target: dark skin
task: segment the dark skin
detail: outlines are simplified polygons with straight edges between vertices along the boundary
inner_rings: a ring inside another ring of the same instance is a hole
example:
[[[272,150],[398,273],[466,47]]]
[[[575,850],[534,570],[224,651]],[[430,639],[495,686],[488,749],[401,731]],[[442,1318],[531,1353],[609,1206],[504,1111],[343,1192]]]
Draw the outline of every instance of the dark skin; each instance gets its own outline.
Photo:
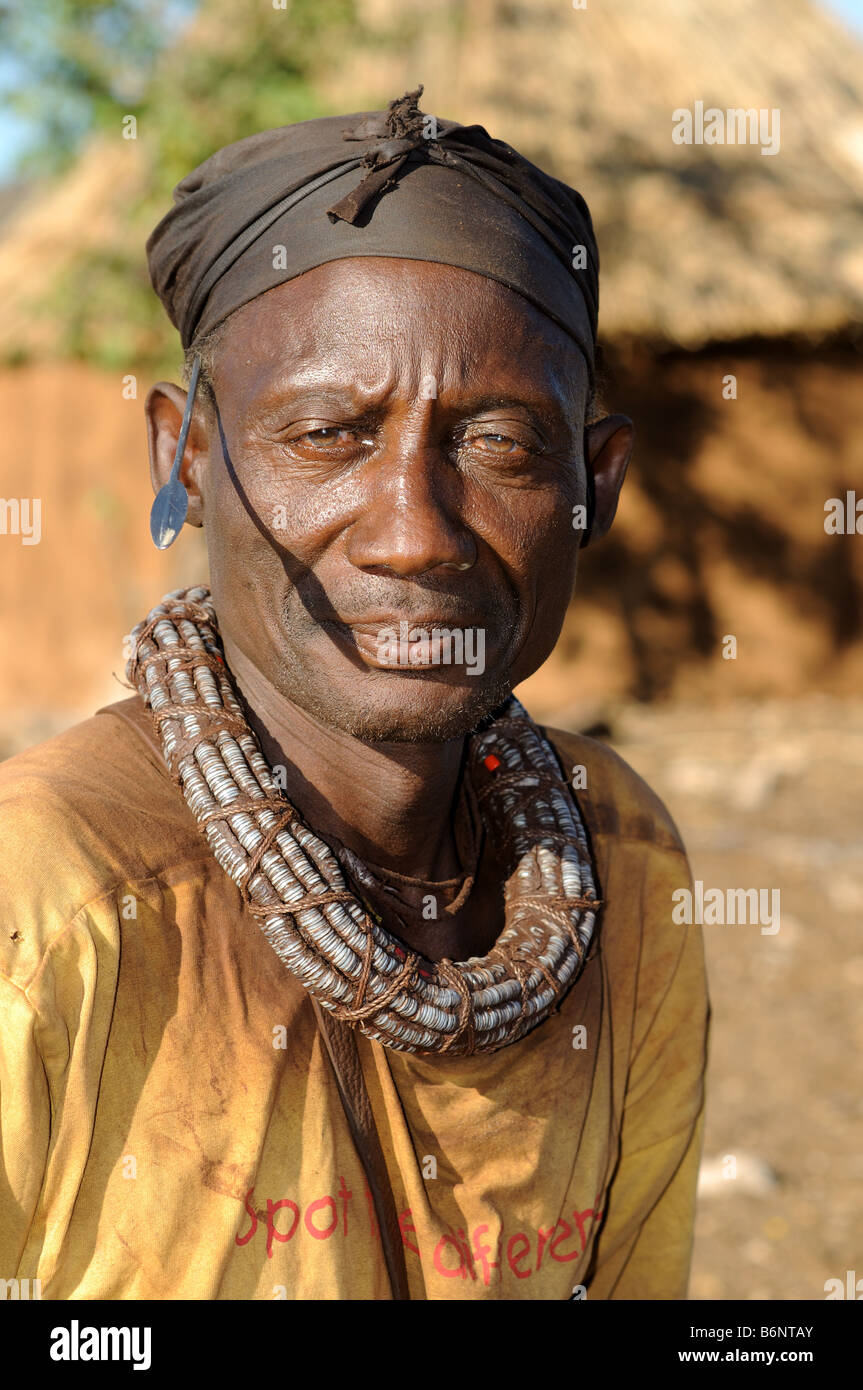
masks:
[[[333,261],[269,291],[234,313],[225,325],[212,374],[216,405],[199,397],[180,473],[189,496],[188,524],[206,527],[212,592],[227,660],[269,763],[287,767],[286,793],[323,839],[338,840],[369,862],[428,883],[406,892],[412,906],[393,919],[388,894],[375,895],[374,906],[402,939],[431,960],[486,954],[503,929],[501,873],[487,839],[469,902],[456,916],[426,921],[420,911],[424,894],[461,871],[453,826],[466,733],[544,661],[556,643],[574,586],[581,532],[573,528],[573,508],[587,502],[586,460],[595,478],[594,541],[610,527],[633,445],[633,424],[617,414],[584,428],[588,375],[583,356],[568,335],[514,292],[483,276],[453,267],[383,257]],[[422,647],[410,647],[412,666],[397,668],[380,659],[375,635],[400,623],[484,629],[485,669],[472,676],[464,665],[433,663]],[[181,387],[159,382],[147,399],[152,482],[156,491],[169,477],[185,401]]]

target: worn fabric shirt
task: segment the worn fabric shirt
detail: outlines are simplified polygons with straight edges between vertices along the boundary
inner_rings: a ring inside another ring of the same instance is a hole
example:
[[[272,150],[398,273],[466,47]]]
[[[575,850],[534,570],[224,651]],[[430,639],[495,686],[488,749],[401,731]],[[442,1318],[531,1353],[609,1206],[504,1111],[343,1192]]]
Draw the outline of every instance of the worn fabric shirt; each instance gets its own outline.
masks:
[[[284,969],[213,855],[165,767],[146,709],[135,696],[0,766],[0,1278],[39,1279],[42,1299],[389,1299],[391,1291],[371,1199],[308,994]],[[489,1055],[438,1058],[398,1053],[357,1034],[360,1056],[400,1219],[412,1299],[678,1299],[686,1296],[702,1125],[708,1006],[700,928],[672,923],[672,893],[690,884],[689,868],[674,825],[658,799],[616,754],[588,738],[548,730],[565,770],[583,766],[586,788],[575,792],[589,830],[602,900],[597,950],[556,1012],[519,1042]]]

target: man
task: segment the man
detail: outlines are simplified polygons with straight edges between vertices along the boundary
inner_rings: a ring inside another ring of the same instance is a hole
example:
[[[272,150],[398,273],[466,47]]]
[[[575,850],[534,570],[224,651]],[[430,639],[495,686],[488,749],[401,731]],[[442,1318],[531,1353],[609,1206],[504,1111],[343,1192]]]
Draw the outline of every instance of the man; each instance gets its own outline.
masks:
[[[43,1299],[685,1298],[702,1125],[707,1006],[700,932],[672,925],[672,893],[690,881],[685,855],[665,808],[616,755],[584,736],[539,730],[510,694],[553,650],[573,588],[579,545],[609,529],[631,450],[633,427],[624,417],[592,418],[598,258],[584,200],[482,131],[420,113],[415,92],[381,112],[303,123],[228,146],[186,179],[148,245],[153,282],[182,336],[192,370],[189,393],[162,382],[147,399],[157,544],[169,543],[183,519],[206,530],[211,586],[169,596],[133,632],[128,673],[138,693],[0,769],[3,836],[2,1275],[40,1279]]]

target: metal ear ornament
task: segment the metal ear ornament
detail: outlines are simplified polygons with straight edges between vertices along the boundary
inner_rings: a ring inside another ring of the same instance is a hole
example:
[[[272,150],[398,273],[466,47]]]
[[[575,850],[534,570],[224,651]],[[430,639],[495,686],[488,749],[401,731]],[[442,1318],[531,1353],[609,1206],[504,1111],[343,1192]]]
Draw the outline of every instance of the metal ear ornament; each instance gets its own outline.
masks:
[[[178,477],[185,450],[195,399],[200,369],[200,357],[196,356],[192,366],[186,402],[174,460],[169,481],[159,490],[152,507],[150,517],[150,531],[153,542],[159,550],[165,550],[174,542],[183,526],[188,512],[188,493]]]

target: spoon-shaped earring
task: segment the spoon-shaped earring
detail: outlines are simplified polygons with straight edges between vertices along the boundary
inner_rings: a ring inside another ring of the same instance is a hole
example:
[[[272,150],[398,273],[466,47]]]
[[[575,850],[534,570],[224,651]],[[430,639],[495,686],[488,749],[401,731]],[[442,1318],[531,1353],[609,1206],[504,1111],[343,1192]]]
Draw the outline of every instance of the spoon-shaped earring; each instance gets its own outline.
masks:
[[[188,510],[188,493],[178,478],[190,426],[200,369],[200,357],[196,355],[192,366],[186,402],[174,460],[169,480],[159,491],[152,506],[150,518],[150,531],[153,542],[159,550],[167,549],[175,540],[185,521]]]

